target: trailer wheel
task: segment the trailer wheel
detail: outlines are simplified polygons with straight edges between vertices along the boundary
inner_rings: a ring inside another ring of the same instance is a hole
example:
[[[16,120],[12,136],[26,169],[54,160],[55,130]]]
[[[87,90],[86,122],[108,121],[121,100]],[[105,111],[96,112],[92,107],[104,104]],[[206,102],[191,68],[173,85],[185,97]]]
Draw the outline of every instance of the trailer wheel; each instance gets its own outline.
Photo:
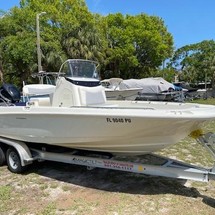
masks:
[[[21,164],[21,162],[18,152],[12,147],[7,150],[6,157],[8,168],[11,172],[16,173],[20,173],[24,171],[25,167],[24,168]]]
[[[4,165],[6,160],[5,155],[5,154],[2,148],[0,146],[0,166],[3,166]]]

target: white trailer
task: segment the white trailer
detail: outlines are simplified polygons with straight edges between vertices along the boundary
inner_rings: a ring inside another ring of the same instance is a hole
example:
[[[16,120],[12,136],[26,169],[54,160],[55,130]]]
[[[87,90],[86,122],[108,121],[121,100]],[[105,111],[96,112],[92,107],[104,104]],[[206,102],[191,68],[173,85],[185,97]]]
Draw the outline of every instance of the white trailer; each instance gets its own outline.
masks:
[[[199,167],[192,165],[168,158],[150,154],[151,157],[159,159],[163,161],[159,164],[153,165],[145,163],[137,163],[119,160],[117,160],[109,154],[105,153],[92,152],[88,151],[73,150],[69,149],[38,144],[34,146],[32,144],[30,145],[20,141],[16,141],[4,138],[0,138],[0,166],[7,164],[10,171],[14,173],[20,173],[24,171],[30,164],[37,160],[39,161],[44,160],[61,162],[71,164],[86,166],[90,169],[95,168],[102,168],[137,173],[148,175],[156,176],[160,176],[181,179],[186,179],[198,181],[207,182],[215,179],[215,166],[211,168],[205,168]],[[209,133],[198,138],[198,142],[206,148],[213,156],[215,159],[215,134]],[[40,148],[37,146],[41,146]]]

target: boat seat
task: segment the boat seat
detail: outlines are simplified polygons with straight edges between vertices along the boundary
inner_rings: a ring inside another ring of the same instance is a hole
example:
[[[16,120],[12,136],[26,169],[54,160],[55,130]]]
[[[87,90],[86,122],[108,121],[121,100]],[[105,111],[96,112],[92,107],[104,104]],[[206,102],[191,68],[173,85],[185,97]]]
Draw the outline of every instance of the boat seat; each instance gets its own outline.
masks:
[[[23,90],[23,96],[41,95],[44,95],[54,93],[56,87],[54,85],[46,84],[31,84],[23,86],[22,92]]]
[[[79,90],[80,102],[81,106],[96,105],[101,104],[105,104],[106,100],[106,97],[105,92],[102,86],[98,87],[83,87],[79,88]]]

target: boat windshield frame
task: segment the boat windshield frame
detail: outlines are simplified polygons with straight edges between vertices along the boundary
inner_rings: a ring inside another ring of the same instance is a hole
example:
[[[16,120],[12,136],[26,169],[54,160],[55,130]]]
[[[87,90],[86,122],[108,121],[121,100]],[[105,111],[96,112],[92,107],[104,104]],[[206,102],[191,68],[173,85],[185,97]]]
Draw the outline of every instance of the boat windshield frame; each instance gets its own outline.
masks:
[[[99,65],[97,62],[89,60],[77,59],[69,59],[63,63],[59,71],[59,76],[69,77],[82,78],[92,78],[99,79],[99,74],[98,69],[97,71]]]

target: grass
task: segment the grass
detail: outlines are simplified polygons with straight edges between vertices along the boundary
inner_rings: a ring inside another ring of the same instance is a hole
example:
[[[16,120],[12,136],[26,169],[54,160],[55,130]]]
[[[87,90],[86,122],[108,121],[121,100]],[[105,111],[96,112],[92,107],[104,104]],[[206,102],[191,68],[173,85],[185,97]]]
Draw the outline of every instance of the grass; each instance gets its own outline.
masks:
[[[37,215],[55,215],[56,213],[55,214],[56,208],[56,207],[54,203],[51,203],[49,204],[44,208],[42,212]]]
[[[209,98],[207,99],[196,99],[192,101],[189,102],[194,103],[206,104],[215,105],[215,98]]]
[[[6,201],[10,199],[11,193],[12,190],[10,186],[1,186],[0,189],[0,201]]]
[[[12,187],[10,186],[0,186],[0,212],[4,212],[8,210],[10,206],[10,202],[12,190]]]

